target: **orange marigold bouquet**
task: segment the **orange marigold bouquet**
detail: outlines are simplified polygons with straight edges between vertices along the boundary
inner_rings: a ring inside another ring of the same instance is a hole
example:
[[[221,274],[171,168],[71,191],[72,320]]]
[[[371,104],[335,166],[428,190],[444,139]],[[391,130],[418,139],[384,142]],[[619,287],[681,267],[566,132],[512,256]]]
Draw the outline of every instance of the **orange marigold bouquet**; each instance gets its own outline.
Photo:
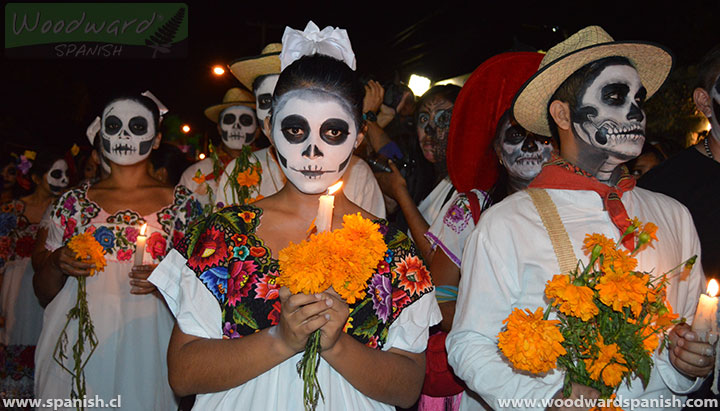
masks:
[[[555,275],[546,283],[545,294],[550,303],[544,313],[541,307],[535,311],[514,309],[505,321],[506,329],[498,335],[498,346],[514,368],[536,374],[544,373],[558,367],[565,370],[563,393],[569,397],[573,381],[597,389],[603,398],[610,398],[624,380],[629,387],[633,378],[638,376],[646,387],[653,364],[652,355],[657,348],[663,349],[668,339],[667,334],[671,325],[679,321],[664,297],[669,274],[681,267],[689,271],[696,259],[695,255],[672,270],[654,279],[646,272],[635,271],[637,264],[636,255],[656,241],[657,226],[652,223],[643,224],[634,218],[623,236],[636,236],[635,249],[630,251],[621,248],[622,238],[617,243],[601,234],[587,234],[582,248],[590,260],[586,266],[580,261],[575,269],[568,273]],[[548,320],[550,312],[557,313],[557,320]]]
[[[376,223],[364,218],[359,214],[343,216],[343,228],[311,235],[309,239],[297,244],[291,244],[279,252],[279,270],[278,285],[287,286],[293,294],[299,293],[310,294],[322,292],[332,287],[349,305],[365,297],[368,282],[374,273],[380,260],[384,257],[387,247]],[[315,408],[319,398],[323,396],[316,374],[320,359],[320,330],[315,330],[308,339],[304,354],[297,367],[299,374],[304,382],[304,403],[306,410]]]
[[[76,277],[78,285],[76,304],[67,314],[67,320],[56,343],[53,356],[56,362],[66,371],[72,375],[71,399],[81,399],[85,397],[86,391],[84,368],[95,349],[98,342],[88,308],[86,288],[86,277],[80,276]],[[77,259],[94,265],[90,275],[94,275],[98,272],[103,271],[106,265],[105,251],[101,244],[96,240],[92,233],[86,232],[72,237],[67,244],[68,248],[74,252]],[[72,347],[71,355],[74,361],[71,369],[63,362],[69,358],[68,349],[69,338],[67,330],[73,319],[77,320],[77,339]],[[90,346],[90,353],[84,357],[86,343]]]

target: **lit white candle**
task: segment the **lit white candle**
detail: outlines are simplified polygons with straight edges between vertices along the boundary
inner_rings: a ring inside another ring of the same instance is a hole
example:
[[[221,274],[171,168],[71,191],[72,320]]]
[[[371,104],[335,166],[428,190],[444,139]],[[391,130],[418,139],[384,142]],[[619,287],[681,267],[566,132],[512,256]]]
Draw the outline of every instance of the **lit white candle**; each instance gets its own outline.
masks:
[[[328,188],[328,194],[320,196],[318,212],[315,221],[315,225],[317,228],[317,232],[330,231],[332,227],[332,223],[334,203],[334,198],[333,194],[339,189],[340,189],[343,183],[341,181]]]
[[[700,298],[694,318],[691,330],[698,334],[701,340],[712,343],[715,341],[710,341],[709,333],[712,332],[717,334],[718,330],[717,320],[718,298],[718,283],[715,279],[711,279],[708,284],[707,294],[701,294]]]
[[[141,228],[140,232],[136,240],[136,248],[134,258],[134,265],[142,265],[143,263],[144,254],[147,238],[145,234],[146,232],[147,224],[143,224]]]

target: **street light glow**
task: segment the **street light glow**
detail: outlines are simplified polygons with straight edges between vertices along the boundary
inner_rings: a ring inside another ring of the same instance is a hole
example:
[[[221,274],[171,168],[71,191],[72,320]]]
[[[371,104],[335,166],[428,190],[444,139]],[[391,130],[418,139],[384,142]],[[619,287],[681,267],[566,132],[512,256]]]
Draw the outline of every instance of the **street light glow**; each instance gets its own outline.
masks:
[[[408,86],[413,92],[417,96],[421,96],[429,89],[431,84],[431,80],[427,77],[421,76],[414,74],[412,74],[409,79]]]
[[[225,73],[225,69],[221,66],[217,65],[215,66],[214,66],[212,70],[214,75],[218,76],[222,76]]]
[[[198,156],[199,159],[202,160],[206,158],[206,155],[204,153],[200,153]]]
[[[182,131],[185,133],[189,133],[191,129],[189,125],[186,124],[182,126]]]

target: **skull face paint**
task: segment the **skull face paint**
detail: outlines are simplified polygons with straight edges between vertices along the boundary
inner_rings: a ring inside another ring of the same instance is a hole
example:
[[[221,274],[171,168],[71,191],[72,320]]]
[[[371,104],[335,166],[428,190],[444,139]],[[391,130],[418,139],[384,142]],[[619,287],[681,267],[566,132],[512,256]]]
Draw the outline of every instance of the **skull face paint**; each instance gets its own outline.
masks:
[[[524,180],[532,180],[538,175],[542,168],[543,164],[547,162],[550,158],[553,150],[552,139],[548,137],[540,136],[527,131],[519,125],[511,121],[506,117],[500,126],[501,146],[501,152],[502,162],[510,176]]]
[[[272,104],[273,93],[276,85],[279,78],[279,74],[271,74],[273,75],[268,75],[262,79],[254,92],[256,99],[256,113],[258,121],[262,123],[269,114]]]
[[[416,127],[420,146],[424,157],[431,163],[445,162],[448,135],[453,105],[453,103],[441,96],[437,96],[422,104],[420,108]]]
[[[60,194],[63,189],[67,187],[69,183],[68,170],[68,165],[66,161],[62,159],[57,159],[52,165],[46,174],[46,180],[52,193],[56,195]]]
[[[720,118],[719,120],[720,112],[720,76],[718,76],[714,85],[710,91],[710,96],[712,100],[712,115],[708,119],[710,123],[711,127],[710,133],[716,140],[716,141],[720,142]]]
[[[250,144],[254,139],[255,133],[257,129],[257,123],[253,109],[246,106],[231,106],[222,111],[219,117],[219,126],[223,143],[228,147],[232,149],[240,149],[245,145]]]
[[[113,102],[105,108],[102,118],[102,126],[100,132],[103,154],[108,161],[121,165],[130,165],[135,164],[147,158],[150,154],[156,135],[155,123],[151,112],[141,104],[132,100],[119,100]]]
[[[339,180],[347,169],[358,137],[358,126],[352,115],[349,107],[338,97],[321,91],[311,90],[294,90],[283,95],[272,118],[272,140],[277,152],[280,165],[288,180],[304,194],[317,194],[325,192],[327,188]]]
[[[571,114],[575,136],[591,146],[596,148],[615,163],[623,162],[638,156],[641,152],[644,141],[646,119],[642,107],[647,93],[642,84],[636,69],[627,65],[615,65],[606,66],[588,86],[584,94],[579,98],[577,107]]]

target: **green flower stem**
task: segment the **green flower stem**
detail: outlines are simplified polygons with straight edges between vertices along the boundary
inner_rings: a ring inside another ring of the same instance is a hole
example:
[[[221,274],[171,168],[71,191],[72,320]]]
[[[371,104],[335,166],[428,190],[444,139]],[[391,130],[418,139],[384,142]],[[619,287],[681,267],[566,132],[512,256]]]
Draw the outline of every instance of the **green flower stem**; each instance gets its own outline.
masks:
[[[303,396],[305,411],[311,411],[315,410],[319,398],[324,398],[317,376],[317,372],[321,359],[320,355],[321,349],[320,341],[322,332],[318,329],[312,333],[308,339],[302,359],[297,363],[297,371],[299,375],[303,380],[304,384]]]

